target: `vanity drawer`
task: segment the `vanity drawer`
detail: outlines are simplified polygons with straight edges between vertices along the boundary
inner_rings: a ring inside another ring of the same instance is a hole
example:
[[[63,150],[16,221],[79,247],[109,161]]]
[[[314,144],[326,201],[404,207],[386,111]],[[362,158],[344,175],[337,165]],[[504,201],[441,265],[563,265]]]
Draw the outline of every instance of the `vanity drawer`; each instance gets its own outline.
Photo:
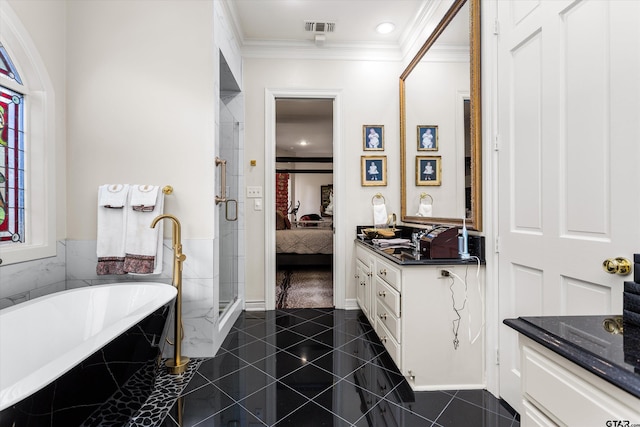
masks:
[[[377,310],[376,312],[377,320],[384,324],[396,340],[396,341],[400,343],[401,332],[401,323],[399,318],[393,314],[389,308],[378,299],[377,304]]]
[[[390,286],[384,281],[377,277],[376,278],[375,293],[375,297],[377,301],[381,301],[388,307],[395,316],[400,317],[401,313],[400,307],[401,301],[400,293]]]
[[[376,262],[376,275],[385,281],[398,291],[400,291],[400,272],[397,268],[386,262],[382,260],[378,259]]]
[[[386,327],[378,318],[376,321],[376,327],[375,329],[379,337],[385,348],[398,368],[401,370],[400,360],[400,356],[401,352],[400,346]]]
[[[360,260],[362,262],[367,265],[371,265],[372,263],[372,256],[370,252],[366,249],[362,248],[360,245],[356,244],[355,246],[356,250],[356,258]]]

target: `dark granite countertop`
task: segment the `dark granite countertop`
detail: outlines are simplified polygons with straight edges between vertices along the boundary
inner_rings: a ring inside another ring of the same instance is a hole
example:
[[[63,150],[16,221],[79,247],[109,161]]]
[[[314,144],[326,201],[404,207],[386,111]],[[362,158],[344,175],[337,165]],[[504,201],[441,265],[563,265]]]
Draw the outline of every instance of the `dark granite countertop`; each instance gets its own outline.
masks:
[[[609,323],[619,316],[548,316],[546,317],[522,317],[515,319],[505,319],[504,323],[522,334],[601,378],[639,398],[640,398],[640,346],[638,346],[640,335],[640,328],[625,324],[624,334],[615,334],[607,331],[603,325],[607,318]]]
[[[423,257],[418,253],[409,245],[402,245],[390,247],[383,247],[373,244],[372,240],[358,238],[354,241],[371,250],[375,253],[399,265],[463,265],[470,264],[474,265],[478,263],[478,260],[474,258],[466,259],[455,258],[451,259],[428,259]]]

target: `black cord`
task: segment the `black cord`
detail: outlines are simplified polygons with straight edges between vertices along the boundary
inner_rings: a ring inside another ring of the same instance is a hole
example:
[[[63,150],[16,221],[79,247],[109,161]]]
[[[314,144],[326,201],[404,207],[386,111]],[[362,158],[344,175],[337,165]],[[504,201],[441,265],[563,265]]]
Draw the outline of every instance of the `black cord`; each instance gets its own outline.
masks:
[[[458,309],[455,302],[455,294],[453,288],[455,282],[454,278],[450,275],[451,282],[450,286],[450,290],[452,298],[453,309],[457,317],[457,319],[452,320],[452,331],[454,335],[453,346],[457,350],[459,343],[458,335],[461,319],[460,311],[464,310],[467,300],[466,295],[463,302],[462,307]]]

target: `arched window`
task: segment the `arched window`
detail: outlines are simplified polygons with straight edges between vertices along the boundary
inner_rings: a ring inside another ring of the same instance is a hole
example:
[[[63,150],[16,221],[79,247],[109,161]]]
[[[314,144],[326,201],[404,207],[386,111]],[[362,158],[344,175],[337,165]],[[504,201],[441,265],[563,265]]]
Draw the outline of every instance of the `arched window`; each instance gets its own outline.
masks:
[[[24,95],[8,86],[22,85],[19,75],[4,46],[0,43],[0,106],[0,144],[1,148],[0,157],[0,242],[24,243],[24,165]]]
[[[0,213],[0,262],[2,266],[56,255],[56,183],[55,160],[56,144],[55,95],[52,82],[39,52],[30,35],[7,2],[0,1],[0,103],[2,122],[0,149],[0,190],[2,209]]]

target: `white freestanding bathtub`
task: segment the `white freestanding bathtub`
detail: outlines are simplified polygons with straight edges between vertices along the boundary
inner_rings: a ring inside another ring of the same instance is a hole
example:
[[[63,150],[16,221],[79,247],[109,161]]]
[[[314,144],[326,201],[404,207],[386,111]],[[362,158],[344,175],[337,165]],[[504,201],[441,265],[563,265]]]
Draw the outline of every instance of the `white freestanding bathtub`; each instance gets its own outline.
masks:
[[[161,283],[139,282],[126,282],[67,290],[35,299],[0,311],[0,425],[10,425],[11,420],[20,420],[24,412],[39,414],[45,408],[61,404],[67,414],[69,407],[99,405],[101,397],[87,395],[79,383],[79,378],[88,380],[89,389],[103,389],[110,397],[115,391],[108,391],[110,383],[125,382],[149,360],[133,360],[142,354],[144,359],[157,359],[161,353],[165,335],[167,319],[177,292],[174,286]],[[61,397],[65,374],[73,376],[68,381],[75,394],[67,398]],[[70,425],[80,419],[73,419],[58,420],[57,425]],[[46,416],[61,412],[59,407]],[[75,401],[86,397],[90,401]],[[117,384],[115,390],[119,390],[122,384]],[[53,391],[47,392],[47,387],[53,387]],[[116,361],[110,361],[107,357],[114,357]],[[86,417],[86,412],[77,417]],[[26,403],[27,408],[19,408]]]

